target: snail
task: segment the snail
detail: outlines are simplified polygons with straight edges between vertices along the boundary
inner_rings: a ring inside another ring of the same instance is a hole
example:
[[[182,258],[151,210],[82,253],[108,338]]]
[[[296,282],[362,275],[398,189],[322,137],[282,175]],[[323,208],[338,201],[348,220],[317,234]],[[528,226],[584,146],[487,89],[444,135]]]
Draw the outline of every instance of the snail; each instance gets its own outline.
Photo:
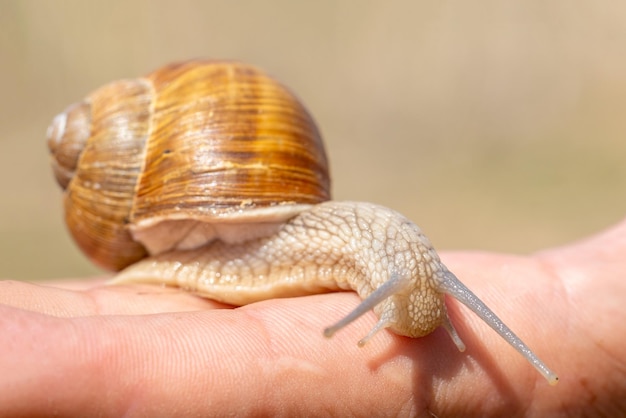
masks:
[[[80,249],[97,265],[118,272],[112,283],[155,283],[173,285],[228,304],[241,305],[267,299],[341,290],[355,290],[364,301],[353,311],[323,333],[329,337],[371,309],[380,319],[358,345],[363,345],[379,331],[387,328],[398,334],[411,337],[425,336],[440,326],[445,328],[460,351],[466,349],[448,316],[444,302],[446,294],[465,304],[526,358],[553,385],[559,378],[479,299],[446,268],[420,228],[399,213],[372,203],[331,201],[327,159],[320,133],[308,111],[288,89],[253,66],[237,62],[195,60],[167,65],[142,78],[114,82],[99,89],[54,118],[46,134],[54,173],[64,192],[65,221]]]

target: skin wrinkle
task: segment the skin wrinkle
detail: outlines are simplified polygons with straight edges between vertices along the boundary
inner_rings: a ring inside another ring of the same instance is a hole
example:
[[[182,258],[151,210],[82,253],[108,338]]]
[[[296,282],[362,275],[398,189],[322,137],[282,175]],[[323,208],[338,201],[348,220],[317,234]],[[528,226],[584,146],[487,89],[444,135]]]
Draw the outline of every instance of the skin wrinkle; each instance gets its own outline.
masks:
[[[295,370],[283,369],[284,364],[278,355],[277,362],[279,365],[279,370],[274,372],[274,376],[283,377],[285,372],[289,372],[284,376],[291,376],[295,377],[299,376],[301,371],[304,371],[305,380],[309,381],[312,387],[322,387],[327,386],[327,377],[325,373],[319,374],[315,372],[312,376],[307,373],[311,371],[310,367],[303,370],[300,365]],[[262,318],[271,334],[278,328],[275,315],[282,316],[280,312],[276,312],[269,316],[264,315]],[[270,398],[275,398],[283,393],[283,390],[289,390],[289,386],[291,386],[291,381],[301,381],[301,379],[288,379],[286,378],[274,379],[274,381],[281,381],[286,383],[288,387],[282,388],[279,384],[271,394]],[[290,353],[293,351],[292,347],[292,341],[280,341],[273,337],[268,341],[276,347],[277,340],[280,347],[279,352],[285,352]],[[301,319],[296,312],[296,316],[289,316],[289,322],[293,323],[288,327],[292,328],[299,329],[298,324],[301,323]],[[338,343],[335,347],[345,346],[345,344],[353,344],[347,346],[351,350],[355,350],[354,342],[347,342],[343,341]],[[286,415],[292,415],[295,413],[302,414],[308,411],[297,408],[295,409],[292,408],[291,413]],[[282,358],[294,359],[293,354],[283,354]],[[307,352],[296,351],[298,358]],[[353,399],[355,395],[350,395],[346,392],[345,396],[349,399]],[[296,333],[293,337],[294,342],[301,337]],[[341,369],[335,370],[338,374],[342,373]],[[318,296],[311,296],[305,298],[318,298]],[[362,415],[362,414],[352,412],[357,416]],[[296,371],[296,375],[292,375],[292,371]],[[325,361],[321,357],[318,361]],[[314,382],[318,382],[319,386],[315,385]],[[341,409],[339,410],[347,411],[347,409]],[[307,338],[303,334],[302,338]],[[332,355],[328,357],[332,360]],[[332,382],[336,380],[334,376]]]
[[[104,305],[100,302],[101,297],[97,296],[101,293],[99,292],[95,292],[89,289],[83,292],[85,296],[90,304],[93,311],[90,315],[102,315],[106,310]]]
[[[267,381],[272,381],[273,379],[271,367],[267,367],[268,365],[280,363],[281,354],[279,349],[277,347],[273,333],[271,331],[271,326],[266,326],[264,325],[266,321],[265,315],[259,315],[259,311],[255,309],[247,309],[249,305],[238,308],[234,308],[241,314],[244,315],[244,319],[247,324],[251,324],[255,329],[254,333],[256,337],[261,339],[261,346],[267,347],[263,352],[263,356],[257,357],[256,361]],[[264,393],[265,397],[268,393]],[[264,302],[258,302],[262,304]]]
[[[281,315],[271,311],[257,310],[266,302],[262,301],[255,304],[234,309],[244,316],[246,324],[253,323],[255,337],[261,339],[256,343],[260,352],[255,358],[255,362],[263,374],[262,381],[283,382],[289,386],[294,379],[288,379],[291,371],[301,372],[305,369],[297,362],[304,361],[309,362],[304,358],[296,358],[292,353],[292,339],[286,340],[276,336],[275,329],[281,329],[285,326],[289,327],[289,321],[284,321]],[[260,399],[272,399],[264,409],[263,414],[268,416],[287,415],[286,411],[280,407],[281,401],[280,396],[288,389],[280,385],[267,386],[262,384],[262,392],[258,395]],[[295,327],[296,334],[292,334],[293,339],[298,339],[298,327]]]
[[[8,336],[8,340],[19,352],[19,360],[10,366],[20,369],[20,373],[12,373],[10,368],[2,371],[23,379],[13,380],[13,392],[19,394],[16,401],[28,393],[19,389],[24,386],[28,387],[33,378],[38,390],[47,391],[49,387],[54,387],[50,383],[62,380],[67,372],[73,373],[77,371],[75,378],[71,383],[87,387],[93,384],[94,380],[99,374],[93,376],[80,372],[81,366],[97,364],[89,360],[93,351],[90,344],[92,340],[76,339],[75,324],[73,320],[39,313],[29,313],[17,308],[11,308],[2,306],[2,318],[8,318],[14,324],[14,328],[1,326]],[[45,404],[48,411],[56,411],[61,415],[65,415],[64,410],[60,405],[64,401],[63,397],[48,397]],[[35,370],[30,366],[22,363],[32,360],[38,366]],[[63,355],[59,356],[58,347],[63,347]],[[40,354],[33,357],[34,353]]]
[[[87,376],[95,370],[95,375],[103,381],[102,386],[98,385],[98,390],[107,401],[114,404],[118,403],[118,410],[122,416],[132,410],[132,405],[140,401],[141,386],[132,384],[132,375],[129,376],[123,364],[124,359],[135,357],[136,349],[132,344],[124,345],[118,344],[118,332],[111,331],[120,328],[114,326],[120,319],[106,316],[100,316],[102,325],[98,327],[98,332],[94,335],[95,343],[91,361],[93,366],[86,362],[84,366],[84,372]],[[87,334],[93,333],[93,329],[88,319],[76,318],[73,322],[79,327],[84,327]],[[109,378],[109,376],[120,376],[119,380]],[[142,329],[137,331],[141,333]]]
[[[78,302],[80,310],[85,309],[84,300],[74,292],[62,289],[54,289],[54,296],[45,293],[48,287],[36,284],[7,281],[2,281],[0,284],[0,299],[4,305],[22,309],[26,307],[33,311],[41,313],[49,316],[62,317],[71,317],[75,315],[76,305]],[[21,297],[17,297],[10,289],[16,287],[20,288]]]
[[[571,286],[566,286],[567,280],[563,279],[571,276],[566,272],[570,267],[566,265],[564,269],[558,259],[558,255],[556,260],[552,251],[537,254],[536,258],[540,260],[550,274],[557,278],[564,278],[557,281],[562,284],[562,294],[566,295],[568,311],[567,317],[572,318],[574,314],[581,319],[574,323],[591,324],[592,321],[587,320],[587,313],[580,309],[574,309],[579,303],[574,301],[582,290],[578,289],[579,279],[577,276],[573,281],[570,280]],[[603,388],[599,393],[592,391],[589,387],[588,377],[584,376],[580,376],[576,377],[572,376],[577,380],[576,384],[581,388],[579,392],[587,394],[580,398],[586,398],[585,404],[593,405],[603,403],[597,401],[598,396],[604,395],[608,397],[614,388],[620,386],[612,383],[610,379],[606,376],[602,384]],[[599,355],[598,348],[611,363],[619,365],[619,354],[613,355],[607,350],[602,349],[602,344],[601,340],[595,340],[590,341],[586,339],[585,341],[594,346],[594,355]],[[593,338],[596,334],[587,331],[584,326],[574,330],[568,329],[568,335],[584,334],[588,338]],[[595,239],[582,241],[578,246],[586,246]],[[626,374],[626,370],[622,369],[621,372],[615,372],[618,378]],[[591,260],[584,259],[582,263],[589,263],[590,260],[594,265],[599,261]],[[603,412],[598,410],[597,413]],[[609,413],[606,415],[613,415]]]
[[[384,392],[401,391],[405,383],[397,372],[399,368],[403,368],[404,363],[412,363],[409,357],[398,354],[397,356],[386,364],[383,364],[379,371],[384,378],[384,383],[385,387],[380,389]],[[397,403],[397,413],[398,415],[416,408],[415,390],[409,390],[405,399]],[[412,364],[408,366],[413,369]],[[422,400],[422,404],[425,404],[424,400]],[[413,370],[411,370],[411,374],[413,374]]]
[[[404,342],[412,340],[389,333],[383,333],[363,347],[359,348],[355,343],[361,336],[358,330],[347,328],[342,335],[338,335],[328,342],[335,347],[344,348],[354,352],[356,357],[367,356],[365,367],[369,376],[376,381],[376,391],[388,393],[404,393],[408,402],[413,398],[413,391],[406,386],[406,382],[399,381],[401,375],[406,374],[406,361],[412,362],[416,353]],[[365,316],[358,319],[355,324],[360,323],[365,330],[377,321],[372,312],[368,312]],[[358,399],[362,396],[349,385],[343,385],[345,392],[341,398],[345,399]],[[395,404],[393,410],[382,411],[390,416],[397,416],[399,411],[398,404]],[[351,298],[351,306],[358,304],[359,299],[353,294],[345,294],[345,298]],[[369,410],[359,412],[355,409],[350,409],[351,413],[355,416],[362,416],[366,413],[373,413]]]
[[[102,327],[102,332],[99,332],[99,346],[105,350],[104,356],[111,359],[102,364],[116,365],[118,370],[110,367],[105,371],[111,374],[119,374],[122,379],[121,385],[106,389],[108,394],[117,394],[119,398],[120,408],[126,415],[144,409],[141,405],[146,396],[146,390],[155,380],[156,372],[159,368],[160,363],[154,360],[153,353],[158,352],[161,346],[157,346],[157,351],[152,350],[143,354],[140,349],[140,345],[134,344],[118,344],[119,338],[125,338],[130,342],[143,340],[146,334],[150,334],[153,329],[152,322],[134,332],[133,336],[119,335],[116,331],[118,322],[126,320],[124,317],[108,317],[109,319]],[[125,373],[124,361],[129,361],[139,365],[139,373]],[[173,356],[170,360],[173,364],[177,359],[176,352],[172,351]],[[145,367],[146,364],[153,364],[155,367]],[[159,342],[162,335],[153,341]],[[139,379],[143,384],[135,384]],[[159,402],[159,397],[156,397],[156,402]],[[150,370],[155,371],[150,374]]]
[[[515,264],[510,269],[520,269],[526,272],[526,275],[533,275],[537,277],[545,276],[541,283],[544,288],[540,293],[532,292],[524,288],[524,283],[517,281],[513,281],[509,284],[505,282],[508,275],[505,271],[502,275],[505,288],[499,291],[497,296],[509,300],[509,294],[514,293],[518,295],[515,299],[510,302],[516,305],[501,313],[505,318],[505,322],[511,322],[515,318],[518,322],[528,324],[525,335],[521,335],[522,339],[532,336],[543,336],[544,338],[553,339],[551,335],[545,331],[545,321],[542,317],[537,318],[533,316],[533,310],[525,311],[519,309],[517,305],[529,305],[538,307],[541,306],[547,307],[558,302],[560,304],[563,299],[563,282],[559,277],[550,275],[551,272],[545,270],[543,264],[538,260],[534,258],[516,258],[514,260]],[[568,327],[571,323],[570,321],[564,321],[564,325],[567,333],[571,331]],[[513,274],[513,277],[520,276],[520,274]],[[568,313],[565,317],[569,318],[570,309]]]
[[[551,287],[556,289],[552,294],[560,295],[563,302],[561,304],[565,309],[565,318],[571,319],[576,312],[572,298],[571,289],[567,286],[563,276],[549,258],[544,256],[542,252],[531,255],[533,259],[538,266],[540,271],[549,278],[545,283],[550,283]],[[577,332],[571,328],[573,321],[568,320],[563,324],[566,335],[570,336]],[[534,385],[531,389],[531,395],[530,399],[534,399],[542,389],[536,380]],[[552,338],[552,344],[560,344],[561,338]],[[568,378],[561,372],[561,379]],[[529,403],[526,409],[530,410],[532,406]],[[564,331],[562,327],[560,332]]]
[[[146,326],[139,328],[139,333],[125,336],[133,343],[128,345],[139,349],[143,346],[142,341],[151,340],[155,350],[144,352],[140,350],[124,353],[117,353],[116,358],[139,365],[137,374],[125,375],[132,391],[124,391],[128,407],[126,413],[130,415],[145,412],[149,413],[150,409],[141,408],[141,404],[148,405],[156,401],[156,405],[151,406],[151,410],[158,410],[158,404],[176,395],[177,390],[168,391],[169,382],[191,371],[186,378],[194,382],[194,391],[210,390],[210,384],[214,379],[200,379],[203,367],[194,367],[194,364],[208,363],[206,359],[209,352],[200,345],[194,343],[193,339],[186,338],[189,329],[205,315],[189,312],[166,316],[159,314],[149,316]],[[159,375],[166,376],[165,382],[159,385]],[[177,398],[177,405],[184,401],[185,397]],[[120,318],[135,322],[136,318]],[[121,346],[115,345],[115,350]],[[195,353],[191,357],[188,353]],[[202,382],[203,386],[199,387]]]
[[[589,386],[588,378],[584,376],[579,376],[577,384],[581,387],[581,391],[587,395],[582,398],[588,399],[585,403],[589,405],[603,404],[597,400],[599,395],[610,396],[612,388],[617,386],[610,383],[613,379],[609,379],[609,375],[607,375],[602,383],[603,389],[599,394],[591,390]],[[572,286],[563,286],[564,292],[561,294],[567,295],[568,307],[568,315],[576,315],[582,319],[581,314],[581,309],[574,309],[574,306],[578,306],[578,303],[573,302],[574,297],[571,295],[577,295],[580,291],[576,288],[578,281],[577,279]],[[545,255],[541,254],[539,258],[545,262],[552,271],[556,271],[556,277],[562,277],[567,276],[562,271],[561,266],[550,258],[551,254]],[[569,335],[583,334],[586,338],[594,338],[595,334],[584,327],[573,330],[568,327]],[[619,355],[613,355],[606,350],[602,350],[606,357],[614,364],[619,365]],[[594,345],[594,356],[599,356],[598,349],[602,349],[602,343],[598,340],[594,340],[587,343]],[[620,375],[626,374],[623,369]],[[602,413],[598,409],[595,413]],[[610,412],[606,415],[613,415]],[[615,373],[619,376],[619,372]]]
[[[312,383],[323,381],[328,377],[323,368],[311,361],[307,357],[316,355],[316,353],[300,352],[293,349],[293,343],[291,339],[285,340],[283,336],[274,332],[275,324],[283,322],[284,318],[279,312],[269,317],[265,314],[259,320],[255,314],[251,316],[266,325],[262,327],[266,346],[263,352],[270,355],[259,357],[260,367],[265,377],[263,380],[286,383],[287,388],[279,384],[275,386],[266,386],[262,395],[263,399],[271,399],[270,405],[276,406],[265,411],[268,415],[275,416],[279,414],[287,416],[294,415],[295,411],[291,411],[282,406],[281,398],[284,396],[284,392],[289,390],[290,383],[297,380],[303,376]],[[297,340],[299,336],[298,327],[294,328],[295,334],[290,335]],[[299,410],[300,415],[306,411]],[[254,313],[255,309],[250,311]]]
[[[395,403],[393,411],[385,411],[392,416],[397,416],[402,410],[402,405],[411,405],[410,409],[419,410],[424,410],[427,401],[433,394],[429,384],[426,379],[431,371],[435,372],[436,368],[429,367],[432,363],[429,358],[432,353],[424,351],[427,341],[433,337],[429,336],[419,339],[413,339],[399,336],[389,333],[382,333],[378,336],[390,341],[375,339],[359,350],[368,350],[369,344],[377,344],[381,347],[377,354],[370,355],[367,361],[367,367],[379,383],[375,385],[377,391],[388,393],[404,393],[404,401]],[[426,368],[418,368],[415,363],[422,363]],[[410,376],[411,385],[407,386],[407,380]],[[385,385],[385,390],[380,388]],[[376,320],[372,317],[371,322]]]

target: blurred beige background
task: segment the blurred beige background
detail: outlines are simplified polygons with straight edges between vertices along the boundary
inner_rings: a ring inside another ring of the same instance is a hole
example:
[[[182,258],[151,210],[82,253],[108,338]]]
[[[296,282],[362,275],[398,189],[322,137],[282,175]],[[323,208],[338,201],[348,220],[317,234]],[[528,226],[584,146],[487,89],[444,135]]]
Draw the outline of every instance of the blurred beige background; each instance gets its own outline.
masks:
[[[167,62],[193,57],[235,58],[259,65],[296,91],[315,116],[324,134],[331,159],[335,198],[373,201],[399,210],[420,224],[439,249],[475,249],[526,253],[578,239],[621,220],[626,213],[626,3],[561,1],[313,1],[88,1],[0,0],[0,193],[0,278],[34,279],[98,274],[76,250],[62,224],[60,192],[52,179],[44,139],[46,127],[54,115],[95,88],[111,80],[143,74]]]

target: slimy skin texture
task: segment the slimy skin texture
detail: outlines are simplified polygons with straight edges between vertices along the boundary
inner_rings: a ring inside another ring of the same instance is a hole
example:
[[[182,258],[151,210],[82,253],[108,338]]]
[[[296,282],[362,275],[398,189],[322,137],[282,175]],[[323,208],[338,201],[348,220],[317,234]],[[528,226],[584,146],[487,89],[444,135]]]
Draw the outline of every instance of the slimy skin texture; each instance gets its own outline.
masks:
[[[387,326],[399,334],[414,337],[426,335],[439,326],[446,315],[442,294],[437,291],[437,277],[433,273],[441,270],[443,266],[428,240],[414,224],[391,210],[370,204],[328,202],[301,213],[283,226],[274,236],[237,245],[230,245],[217,241],[208,246],[185,252],[170,252],[141,261],[120,274],[115,281],[150,282],[155,281],[175,285],[208,298],[235,305],[242,305],[265,299],[296,296],[338,290],[355,290],[363,300],[393,276],[400,278],[402,285],[393,296],[387,298],[374,308],[378,316],[386,318]]]
[[[208,298],[234,305],[242,305],[265,299],[295,296],[339,290],[355,290],[364,301],[343,320],[323,331],[328,337],[372,308],[380,320],[358,344],[363,345],[379,330],[388,328],[398,334],[410,337],[425,336],[440,326],[446,329],[459,349],[463,351],[465,347],[449,319],[444,302],[444,295],[449,294],[470,308],[526,358],[552,385],[558,383],[558,377],[481,301],[444,266],[428,239],[414,223],[393,210],[369,203],[331,201],[313,206],[284,223],[273,235],[235,245],[217,241],[194,250],[168,252],[142,260],[118,274],[112,283],[154,283],[174,285]]]

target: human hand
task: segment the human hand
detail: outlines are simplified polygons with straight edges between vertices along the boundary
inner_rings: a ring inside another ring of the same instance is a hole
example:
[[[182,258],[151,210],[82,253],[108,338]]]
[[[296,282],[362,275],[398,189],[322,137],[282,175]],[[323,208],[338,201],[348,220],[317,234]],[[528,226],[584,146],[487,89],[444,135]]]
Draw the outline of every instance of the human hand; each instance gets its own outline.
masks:
[[[442,253],[443,262],[505,321],[560,377],[560,383],[553,388],[512,348],[469,311],[454,300],[447,300],[451,318],[468,348],[460,354],[443,329],[417,340],[382,332],[361,349],[356,344],[377,320],[371,312],[329,340],[322,337],[322,330],[354,308],[360,299],[353,293],[334,293],[287,299],[269,300],[234,309],[175,289],[153,286],[106,286],[102,280],[41,284],[0,281],[0,416],[34,415],[89,416],[155,416],[224,415],[228,413],[263,415],[334,415],[508,416],[594,415],[619,416],[626,412],[626,310],[624,306],[626,295],[626,221],[607,232],[580,243],[523,257],[484,253]]]

